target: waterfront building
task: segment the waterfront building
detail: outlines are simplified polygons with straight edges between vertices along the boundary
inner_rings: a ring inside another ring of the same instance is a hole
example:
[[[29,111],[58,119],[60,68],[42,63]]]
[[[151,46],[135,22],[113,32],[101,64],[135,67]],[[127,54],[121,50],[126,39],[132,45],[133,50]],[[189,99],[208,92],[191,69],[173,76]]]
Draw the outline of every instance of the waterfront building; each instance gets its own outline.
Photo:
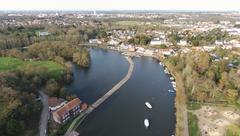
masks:
[[[80,107],[81,101],[79,98],[77,98],[73,99],[73,100],[69,102],[65,105],[57,110],[58,111],[53,112],[53,117],[54,121],[55,121],[60,124],[64,123],[68,120],[74,117],[80,113],[81,111]]]

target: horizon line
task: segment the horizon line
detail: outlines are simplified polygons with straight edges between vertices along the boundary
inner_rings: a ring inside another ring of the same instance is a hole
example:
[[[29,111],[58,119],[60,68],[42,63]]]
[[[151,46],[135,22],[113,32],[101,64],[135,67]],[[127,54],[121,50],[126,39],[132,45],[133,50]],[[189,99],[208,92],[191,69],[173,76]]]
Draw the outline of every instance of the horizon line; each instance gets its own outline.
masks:
[[[234,9],[236,10],[217,10],[201,9],[0,9],[0,11],[167,11],[184,12],[240,12],[240,8],[239,10]]]

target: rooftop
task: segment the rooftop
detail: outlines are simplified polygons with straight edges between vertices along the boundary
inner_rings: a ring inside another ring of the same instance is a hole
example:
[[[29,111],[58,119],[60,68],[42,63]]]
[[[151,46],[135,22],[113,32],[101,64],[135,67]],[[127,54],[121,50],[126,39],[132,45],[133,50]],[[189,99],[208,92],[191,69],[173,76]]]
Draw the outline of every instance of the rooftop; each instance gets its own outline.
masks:
[[[54,107],[59,105],[64,102],[65,102],[65,100],[60,98],[54,97],[50,97],[48,101],[49,108],[50,107]]]
[[[69,112],[69,111],[78,105],[82,104],[81,103],[81,100],[78,98],[76,98],[72,100],[62,107],[55,112],[60,116],[65,116],[63,115]]]

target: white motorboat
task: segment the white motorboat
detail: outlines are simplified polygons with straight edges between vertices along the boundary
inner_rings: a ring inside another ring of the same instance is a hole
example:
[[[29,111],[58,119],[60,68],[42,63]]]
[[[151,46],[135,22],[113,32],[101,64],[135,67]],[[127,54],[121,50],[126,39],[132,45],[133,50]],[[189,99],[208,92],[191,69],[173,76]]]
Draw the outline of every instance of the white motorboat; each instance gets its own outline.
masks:
[[[160,65],[162,65],[162,62],[159,62]]]
[[[168,92],[173,93],[174,93],[174,90],[168,90]]]
[[[163,71],[167,74],[170,74],[168,70],[166,69]]]
[[[148,128],[150,124],[149,125],[149,120],[148,119],[144,119],[144,124],[146,128]]]
[[[174,81],[175,80],[174,77],[170,77],[170,80]]]
[[[149,102],[145,102],[145,104],[150,110],[152,107],[152,106]]]

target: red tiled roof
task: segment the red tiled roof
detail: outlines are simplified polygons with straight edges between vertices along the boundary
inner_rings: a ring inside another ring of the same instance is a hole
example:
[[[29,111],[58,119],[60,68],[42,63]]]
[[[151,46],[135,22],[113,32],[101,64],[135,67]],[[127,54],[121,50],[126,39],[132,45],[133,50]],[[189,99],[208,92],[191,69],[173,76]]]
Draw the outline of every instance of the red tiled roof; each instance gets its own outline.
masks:
[[[69,102],[65,105],[56,111],[56,112],[60,117],[64,116],[64,114],[68,113],[68,112],[78,105],[82,104],[81,103],[81,100],[78,98],[77,98],[73,99],[73,100]]]

